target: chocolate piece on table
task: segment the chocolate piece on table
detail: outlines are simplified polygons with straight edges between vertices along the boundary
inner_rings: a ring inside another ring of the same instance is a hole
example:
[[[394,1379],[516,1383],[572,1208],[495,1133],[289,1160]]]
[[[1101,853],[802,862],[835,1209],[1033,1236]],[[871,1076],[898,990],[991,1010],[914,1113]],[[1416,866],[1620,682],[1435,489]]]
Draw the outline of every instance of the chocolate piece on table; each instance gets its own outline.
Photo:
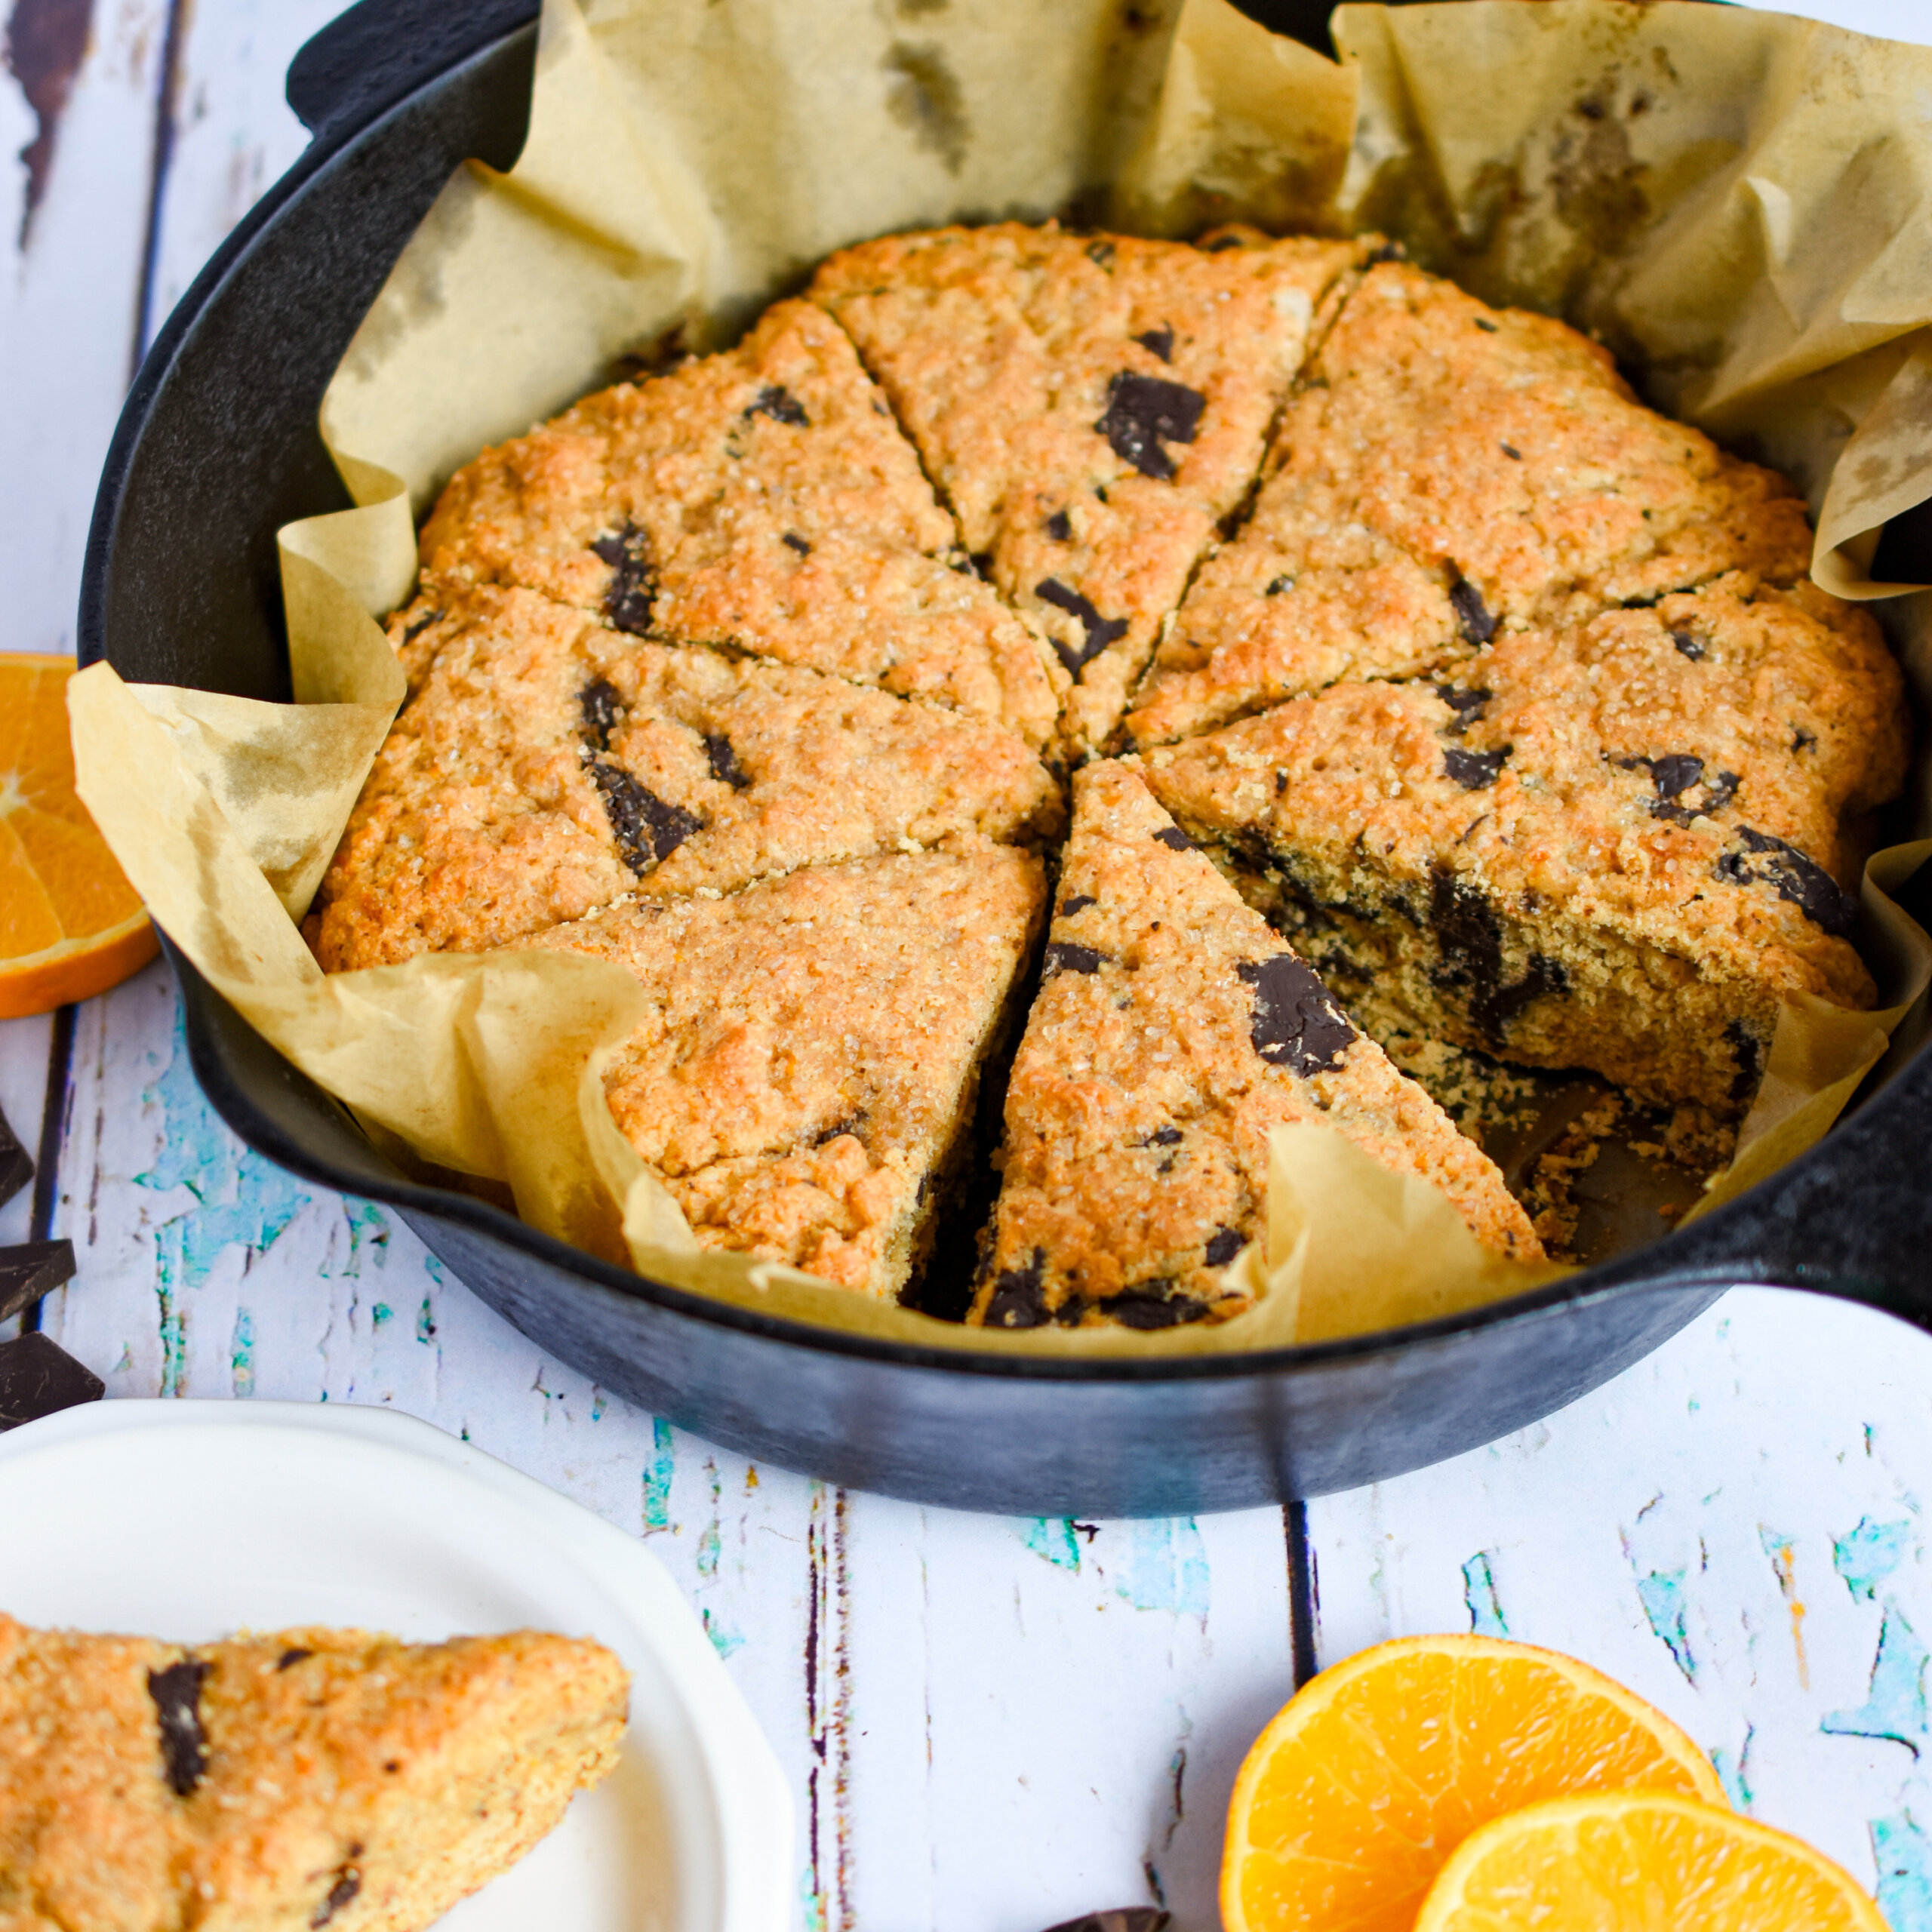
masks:
[[[75,1260],[71,1241],[63,1239],[35,1241],[0,1248],[0,1321],[11,1318],[72,1278],[75,1271]]]
[[[32,1331],[0,1346],[0,1432],[103,1397],[106,1389],[101,1380],[42,1334]]]
[[[0,1204],[4,1204],[31,1180],[34,1172],[33,1161],[13,1133],[3,1116],[0,1116]]]

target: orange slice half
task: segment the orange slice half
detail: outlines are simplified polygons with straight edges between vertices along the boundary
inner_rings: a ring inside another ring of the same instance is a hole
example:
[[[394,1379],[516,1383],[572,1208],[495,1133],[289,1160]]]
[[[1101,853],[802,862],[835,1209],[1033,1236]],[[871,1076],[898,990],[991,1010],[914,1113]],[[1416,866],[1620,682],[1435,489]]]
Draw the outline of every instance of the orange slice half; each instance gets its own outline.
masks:
[[[1531,1928],[1561,1927],[1564,1932],[1669,1932],[1690,1925],[1700,1932],[1885,1932],[1885,1921],[1872,1901],[1845,1871],[1798,1839],[1730,1812],[1663,1792],[1604,1792],[1543,1802],[1495,1820],[1470,1835],[1443,1867],[1415,1921],[1415,1932],[1531,1932]]]
[[[104,990],[129,976],[156,954],[158,942],[137,896],[76,795],[64,693],[75,660],[63,657],[0,653],[0,1019],[42,1012]]]
[[[1272,1722],[1244,1761],[1232,1800],[1223,1872],[1222,1910],[1229,1932],[1408,1932],[1431,1883],[1457,1846],[1488,1820],[1550,1796],[1649,1786],[1724,1805],[1724,1792],[1709,1761],[1675,1724],[1611,1679],[1571,1657],[1513,1642],[1466,1635],[1399,1639],[1367,1651],[1313,1678]]]

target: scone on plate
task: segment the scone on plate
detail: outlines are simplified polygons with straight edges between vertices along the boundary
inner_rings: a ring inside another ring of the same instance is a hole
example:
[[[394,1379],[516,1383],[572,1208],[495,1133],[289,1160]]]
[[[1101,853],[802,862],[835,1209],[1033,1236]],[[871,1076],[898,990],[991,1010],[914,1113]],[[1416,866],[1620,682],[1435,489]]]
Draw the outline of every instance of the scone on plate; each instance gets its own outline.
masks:
[[[558,1823],[571,1798],[613,1768],[627,1719],[629,1678],[617,1658],[596,1642],[531,1632],[416,1646],[354,1630],[296,1630],[186,1648],[149,1639],[29,1629],[0,1614],[0,1925],[10,1932],[417,1932],[522,1857]]]
[[[1331,1124],[1392,1171],[1416,1174],[1442,1189],[1485,1246],[1524,1260],[1540,1257],[1538,1238],[1492,1161],[1344,1015],[1315,971],[1241,900],[1127,765],[1103,761],[1081,771],[1040,995],[1032,1010],[1008,1089],[1000,1194],[970,1321],[1000,1327],[1115,1322],[1146,1330],[1239,1313],[1248,1300],[1223,1284],[1223,1270],[1265,1228],[1269,1129],[1305,1121]]]

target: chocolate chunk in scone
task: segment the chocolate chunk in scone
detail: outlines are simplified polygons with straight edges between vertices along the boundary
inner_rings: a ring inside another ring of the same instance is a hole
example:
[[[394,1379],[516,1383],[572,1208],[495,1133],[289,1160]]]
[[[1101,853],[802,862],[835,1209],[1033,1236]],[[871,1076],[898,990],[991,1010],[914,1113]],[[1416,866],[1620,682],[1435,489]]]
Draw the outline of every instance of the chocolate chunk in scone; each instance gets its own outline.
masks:
[[[1211,734],[1144,754],[1149,785],[1340,992],[1407,1029],[1534,1066],[1589,1068],[1647,1097],[1736,1113],[1750,1097],[1783,997],[1808,992],[1848,1008],[1871,1004],[1872,983],[1844,934],[1860,861],[1860,820],[1900,783],[1906,746],[1900,675],[1868,615],[1804,584],[1781,592],[1736,577],[1646,608],[1614,611],[1567,629],[1506,632],[1463,670],[1466,688],[1380,682],[1339,685]]]
[[[632,904],[543,934],[542,946],[614,959],[632,970],[652,1000],[654,1015],[608,1066],[605,1090],[617,1122],[678,1200],[700,1244],[790,1263],[844,1287],[886,1298],[899,1294],[923,1258],[960,1161],[968,1155],[980,1064],[1001,1035],[1016,982],[1047,906],[1044,866],[1029,853],[983,846],[975,851],[876,857],[797,871],[727,897]]]
[[[1248,1305],[1222,1272],[1265,1225],[1269,1128],[1307,1120],[1333,1125],[1386,1166],[1425,1178],[1447,1193],[1480,1241],[1498,1251],[1533,1259],[1541,1251],[1529,1223],[1489,1159],[1355,1026],[1321,980],[1183,837],[1131,766],[1100,761],[1075,775],[1074,819],[1044,973],[1008,1087],[1001,1189],[971,1320],[998,1327],[1116,1322],[1143,1329],[1227,1318]]]
[[[952,523],[843,331],[813,304],[778,303],[737,348],[594,395],[531,433],[484,454],[454,476],[423,531],[423,595],[436,601],[482,583],[521,586],[589,611],[617,630],[669,641],[720,645],[936,702],[1007,724],[1038,749],[1052,732],[1063,673],[1041,639],[964,565]]]
[[[22,1927],[424,1926],[524,1855],[558,1823],[572,1795],[613,1767],[627,1717],[628,1679],[617,1658],[595,1642],[531,1632],[415,1646],[353,1630],[301,1630],[183,1647],[143,1638],[32,1629],[0,1615],[0,1894],[31,1900]]]
[[[1224,251],[1111,236],[1103,240],[1011,223],[891,237],[841,252],[823,265],[810,291],[848,328],[957,515],[968,551],[990,553],[992,579],[1005,595],[1042,623],[1076,685],[1067,697],[1066,742],[1077,755],[1105,743],[1198,554],[1248,490],[1270,423],[1303,355],[1316,306],[1358,252],[1354,245],[1302,239],[1275,242],[1243,230]]]
[[[1057,832],[1063,811],[1057,783],[1019,739],[995,724],[804,670],[621,636],[581,611],[521,589],[467,591],[402,650],[411,693],[377,761],[319,895],[309,931],[318,958],[330,971],[398,961],[425,951],[476,951],[509,944],[634,893],[658,897],[734,889],[755,879],[869,853],[982,841],[1036,841]]]
[[[1417,675],[1467,658],[1511,626],[1574,621],[1610,605],[1646,602],[1740,570],[1789,585],[1809,571],[1811,541],[1802,501],[1772,472],[1727,456],[1699,432],[1644,408],[1619,377],[1606,351],[1557,321],[1521,311],[1494,311],[1448,282],[1401,264],[1374,268],[1348,297],[1277,429],[1254,512],[1236,537],[1204,564],[1160,648],[1128,728],[1142,746],[1198,731],[1346,678]]]

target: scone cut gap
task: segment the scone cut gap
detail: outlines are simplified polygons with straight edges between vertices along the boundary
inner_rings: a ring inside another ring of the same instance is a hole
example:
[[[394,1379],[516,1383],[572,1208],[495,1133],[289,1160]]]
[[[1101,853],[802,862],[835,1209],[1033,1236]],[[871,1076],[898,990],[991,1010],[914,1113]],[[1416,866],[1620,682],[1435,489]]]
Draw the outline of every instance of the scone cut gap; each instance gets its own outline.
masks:
[[[1910,103],[1932,61],[1805,23],[1719,11],[1345,8],[1340,67],[1270,37],[1217,0],[1139,8],[1130,35],[1098,0],[1042,12],[1001,0],[926,23],[957,97],[946,138],[877,79],[894,30],[862,8],[808,60],[770,58],[801,29],[784,8],[756,8],[701,51],[660,30],[660,0],[579,14],[552,0],[528,149],[509,178],[460,177],[405,257],[331,390],[324,425],[364,509],[289,534],[297,688],[374,710],[397,660],[365,615],[387,613],[411,691],[310,922],[324,976],[260,875],[306,837],[334,842],[371,746],[318,716],[315,823],[256,816],[249,730],[198,725],[189,699],[76,681],[84,794],[162,922],[257,1026],[399,1151],[511,1189],[525,1218],[598,1255],[748,1306],[935,1346],[1075,1352],[1260,1346],[1346,1330],[1349,1243],[1391,1292],[1352,1295],[1360,1324],[1417,1318],[1544,1278],[1492,1239],[1521,1210],[1403,1068],[1417,1026],[1451,1052],[1571,1068],[1734,1115],[1759,1066],[1780,1117],[1746,1142],[1786,1158],[1826,1126],[1924,975],[1924,939],[1868,881],[1854,949],[1845,936],[1868,816],[1899,775],[1890,661],[1857,613],[1808,586],[1804,503],[1776,478],[1637,404],[1601,350],[1533,310],[1594,330],[1678,413],[1769,457],[1820,505],[1843,589],[1862,534],[1932,486],[1917,447],[1863,499],[1837,423],[1891,435],[1866,368],[1788,368],[1780,330],[1835,340],[1837,293],[1886,247],[1807,122],[1826,109],[1921,156]],[[1103,1114],[1153,1106],[1214,1207],[1138,1196],[1149,1238],[1008,1294],[1044,1324],[960,1330],[892,1304],[952,1184],[981,1067],[1016,1034],[1002,1212],[980,1304],[1031,1267],[1028,1214],[1108,1218],[1014,1157],[1035,1124],[1081,1111],[1048,1048],[1115,974],[1066,962],[1150,931],[1164,898],[1193,907],[1199,943],[1120,969],[1189,1053],[1157,1065],[1115,1027]],[[1773,310],[1743,201],[1678,163],[1780,63],[1826,73],[1829,100],[1766,94],[1752,165],[1789,198],[1794,259]],[[1048,885],[1080,761],[1066,867],[1084,863],[1103,791],[1174,833],[1110,906]],[[1255,1004],[1283,1001],[1352,1031],[1340,1065],[1285,1072],[1254,1046]],[[1611,125],[1642,188],[1607,229],[1575,189],[1578,129]],[[738,346],[571,404],[589,373],[680,326],[700,340]],[[1399,1121],[1398,1173],[1297,1110]],[[1098,204],[1109,232],[947,220]],[[398,580],[410,515],[463,469],[424,531],[420,597]],[[1458,1203],[1415,1174],[1435,1146],[1475,1155]],[[1013,1010],[1030,947],[1050,962],[1031,1016]],[[839,983],[838,961],[865,958],[876,999]],[[1210,982],[1231,1017],[1196,1038]],[[746,167],[782,128],[784,165]],[[1483,183],[1521,186],[1497,215]]]

